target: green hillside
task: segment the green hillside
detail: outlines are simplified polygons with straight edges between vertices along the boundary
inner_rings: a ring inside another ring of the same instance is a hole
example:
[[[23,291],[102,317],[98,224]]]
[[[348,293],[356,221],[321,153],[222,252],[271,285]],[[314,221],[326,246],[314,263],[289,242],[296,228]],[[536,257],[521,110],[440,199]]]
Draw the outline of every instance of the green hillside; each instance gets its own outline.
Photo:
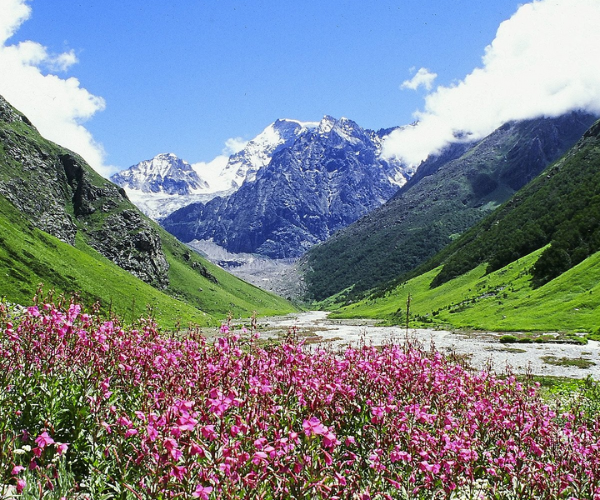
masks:
[[[335,314],[341,317],[358,316],[380,318],[402,325],[406,320],[406,301],[410,293],[412,320],[419,324],[502,331],[560,331],[596,333],[600,326],[600,122],[596,122],[565,156],[551,166],[508,201],[410,275],[371,294],[364,300],[342,308]],[[348,301],[348,296],[337,295],[338,302]]]
[[[461,238],[443,250],[425,265],[421,270],[427,270],[442,264],[443,268],[433,282],[434,287],[485,262],[488,263],[488,272],[497,269],[550,243],[532,270],[535,285],[542,285],[591,255],[600,249],[600,121],[586,132],[583,138],[560,160],[547,169],[508,202],[471,229]]]
[[[433,289],[430,284],[440,270],[437,268],[403,283],[381,295],[373,295],[359,302],[340,308],[331,314],[330,318],[378,318],[394,324],[406,324],[407,295],[411,295],[409,323],[411,327],[431,327],[472,329],[492,331],[573,332],[596,333],[600,326],[600,253],[595,254],[544,285],[536,288],[532,286],[530,270],[545,249],[540,249],[494,272],[486,274],[486,265],[482,264],[472,270]]]
[[[485,138],[473,144],[456,144],[437,157],[430,158],[421,165],[414,176],[391,200],[350,226],[337,232],[327,241],[310,249],[303,260],[309,299],[321,300],[350,287],[354,296],[406,274],[425,262],[510,198],[520,189],[533,179],[546,167],[566,153],[595,121],[593,116],[580,113],[573,113],[555,118],[545,118],[507,123]]]
[[[224,319],[230,310],[235,316],[250,316],[255,309],[261,316],[293,311],[292,307],[283,299],[267,293],[232,276],[195,255],[191,258],[207,265],[218,284],[198,274],[182,261],[181,254],[189,252],[184,246],[168,237],[171,285],[164,293],[138,279],[114,264],[87,245],[80,236],[73,247],[48,234],[33,227],[26,218],[1,196],[0,199],[0,277],[0,296],[14,303],[29,304],[39,284],[43,284],[46,292],[51,290],[68,295],[77,293],[88,306],[98,301],[106,314],[110,310],[129,321],[151,312],[162,327],[171,328],[178,323],[185,328],[190,322],[201,325],[213,325]]]
[[[129,320],[146,313],[149,307],[161,326],[171,328],[180,323],[184,328],[190,322],[207,325],[219,322],[231,312],[235,317],[248,317],[255,311],[260,315],[282,314],[296,310],[287,301],[235,278],[188,248],[142,214],[127,198],[124,191],[100,176],[75,154],[43,138],[25,117],[0,98],[0,277],[0,296],[11,302],[29,304],[40,283],[48,291],[67,294],[78,293],[88,306],[98,301],[105,312],[112,311]]]

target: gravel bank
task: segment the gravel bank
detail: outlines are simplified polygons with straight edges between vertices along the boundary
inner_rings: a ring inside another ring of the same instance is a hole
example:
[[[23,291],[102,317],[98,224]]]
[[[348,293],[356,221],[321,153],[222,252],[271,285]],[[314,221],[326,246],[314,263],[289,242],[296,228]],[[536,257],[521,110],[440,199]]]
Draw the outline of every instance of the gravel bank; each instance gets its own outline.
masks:
[[[600,379],[600,342],[590,341],[585,345],[561,344],[504,344],[499,342],[500,334],[481,332],[471,334],[431,329],[411,329],[408,333],[409,338],[418,340],[424,347],[428,347],[432,342],[439,351],[446,353],[454,353],[459,356],[464,356],[474,368],[480,369],[490,364],[496,372],[504,372],[509,365],[515,374],[525,373],[529,369],[533,374],[579,378],[584,378],[590,375],[596,380]],[[299,334],[310,333],[309,341],[313,345],[328,345],[339,347],[358,344],[363,337],[368,344],[379,345],[386,341],[404,342],[407,335],[406,329],[395,327],[385,327],[375,326],[375,322],[370,320],[328,320],[328,312],[310,311],[302,313],[279,317],[273,317],[261,322],[267,324],[266,335],[270,336],[286,330],[290,327],[297,326]],[[558,360],[565,358],[569,360],[582,359],[590,361],[594,365],[584,368],[573,366],[559,366],[548,362],[548,357]]]

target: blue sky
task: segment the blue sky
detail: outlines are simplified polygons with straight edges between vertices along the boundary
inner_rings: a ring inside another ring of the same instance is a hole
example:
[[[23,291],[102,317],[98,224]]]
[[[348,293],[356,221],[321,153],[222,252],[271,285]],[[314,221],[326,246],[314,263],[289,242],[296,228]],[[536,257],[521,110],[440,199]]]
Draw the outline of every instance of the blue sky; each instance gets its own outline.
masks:
[[[37,126],[57,135],[49,138],[77,150],[69,140],[69,124],[79,136],[101,152],[96,157],[83,146],[78,151],[104,175],[164,152],[172,152],[191,162],[206,162],[221,154],[229,138],[251,139],[277,118],[292,118],[307,121],[319,120],[325,114],[350,117],[363,127],[376,129],[411,123],[417,110],[427,114],[440,90],[458,86],[481,65],[488,46],[495,40],[500,24],[514,15],[521,3],[511,0],[457,0],[453,2],[412,0],[362,2],[336,0],[291,2],[279,0],[252,1],[204,0],[185,1],[0,0],[0,37],[4,26],[3,49],[19,48],[22,41],[36,42],[28,49],[15,50],[25,65],[39,69],[41,83],[27,76],[0,74],[0,93],[36,122],[37,115],[71,114],[54,118],[54,124],[65,122],[64,132],[59,126]],[[43,99],[28,99],[28,94],[46,84],[49,76],[55,80],[43,94],[50,100],[56,87],[64,104],[46,111]],[[430,75],[429,88],[413,79],[413,89],[406,83],[421,69],[424,76]],[[568,0],[594,10],[595,0]],[[540,4],[564,4],[566,0],[544,0]],[[45,50],[32,62],[28,52]],[[76,103],[69,110],[71,89]]]

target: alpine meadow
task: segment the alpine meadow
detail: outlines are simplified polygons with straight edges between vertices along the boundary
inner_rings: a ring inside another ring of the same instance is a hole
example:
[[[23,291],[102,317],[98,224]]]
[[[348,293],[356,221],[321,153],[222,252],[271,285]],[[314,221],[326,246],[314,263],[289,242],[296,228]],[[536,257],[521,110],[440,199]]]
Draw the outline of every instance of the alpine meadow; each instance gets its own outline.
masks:
[[[469,0],[447,4],[407,0],[304,2],[91,2],[0,0],[0,498],[26,500],[326,500],[600,500],[600,66],[600,3],[596,0],[499,0],[490,4]]]

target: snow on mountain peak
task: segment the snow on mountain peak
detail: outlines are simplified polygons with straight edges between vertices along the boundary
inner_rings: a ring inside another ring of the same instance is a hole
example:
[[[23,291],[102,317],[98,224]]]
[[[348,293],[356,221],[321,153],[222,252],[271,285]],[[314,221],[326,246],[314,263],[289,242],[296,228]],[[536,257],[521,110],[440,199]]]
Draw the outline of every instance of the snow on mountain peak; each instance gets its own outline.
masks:
[[[318,123],[314,122],[303,122],[291,119],[278,119],[265,128],[261,133],[247,143],[242,150],[232,155],[222,169],[213,178],[218,184],[219,190],[237,189],[246,181],[251,182],[256,179],[256,175],[259,170],[269,164],[274,154],[281,149],[290,145],[305,131],[317,127]],[[212,188],[217,188],[214,184]]]
[[[112,181],[126,189],[150,193],[161,193],[169,195],[185,195],[208,188],[208,184],[200,178],[189,163],[179,158],[174,153],[162,153],[149,160],[145,160],[123,171],[115,174],[111,177]]]

